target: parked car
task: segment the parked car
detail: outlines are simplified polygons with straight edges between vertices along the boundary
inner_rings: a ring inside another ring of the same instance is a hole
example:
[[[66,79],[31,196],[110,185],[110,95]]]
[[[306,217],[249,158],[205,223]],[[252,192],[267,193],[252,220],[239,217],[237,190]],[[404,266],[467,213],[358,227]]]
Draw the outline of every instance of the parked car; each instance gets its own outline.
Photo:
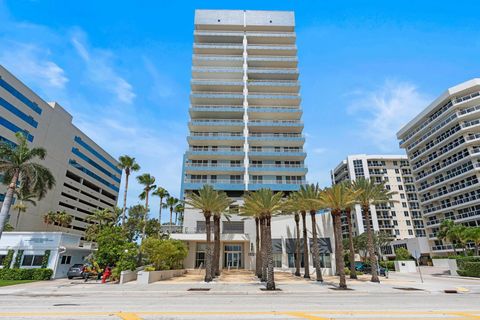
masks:
[[[79,277],[83,278],[84,276],[83,272],[84,266],[83,264],[75,264],[71,266],[68,271],[67,274],[68,279],[72,279],[76,277]]]
[[[356,261],[355,264],[355,270],[358,271],[365,273],[371,273],[371,267],[363,262],[359,261]],[[386,268],[382,267],[379,267],[378,272],[379,275],[382,276],[386,276],[387,271]]]

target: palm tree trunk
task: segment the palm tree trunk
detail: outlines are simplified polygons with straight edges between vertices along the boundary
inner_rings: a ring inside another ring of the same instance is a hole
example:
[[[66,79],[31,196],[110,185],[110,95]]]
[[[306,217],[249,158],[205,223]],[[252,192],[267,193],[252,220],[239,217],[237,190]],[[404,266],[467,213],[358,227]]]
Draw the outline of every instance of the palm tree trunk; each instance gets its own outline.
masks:
[[[260,222],[258,217],[255,218],[256,230],[256,276],[259,278],[263,277],[262,276],[262,271],[261,273],[262,266],[262,262],[260,250],[261,250],[260,245]]]
[[[163,197],[160,197],[160,201],[159,214],[159,222],[161,226],[162,211]]]
[[[216,215],[213,216],[214,222],[214,243],[213,264],[213,268],[212,277],[216,277],[220,275],[220,266],[219,268],[220,260],[220,217]]]
[[[267,249],[266,228],[266,223],[265,218],[261,218],[260,222],[261,230],[261,251],[262,259],[261,257],[262,265],[262,270],[261,281],[266,283],[267,279]]]
[[[349,253],[350,273],[350,279],[357,279],[357,276],[355,266],[355,255],[353,239],[353,234],[351,216],[351,208],[348,208],[344,211],[346,212],[346,216],[348,228],[349,238]]]
[[[305,211],[301,211],[302,222],[303,228],[303,238],[304,248],[303,252],[304,256],[304,278],[306,278],[310,279],[309,262],[308,240],[306,222],[306,213]]]
[[[19,209],[18,209],[17,214],[15,226],[15,231],[19,231],[17,230],[18,226],[20,217],[21,210]]]
[[[124,198],[122,212],[122,227],[124,227],[126,219],[126,214],[127,198],[128,186],[129,178],[129,174],[130,173],[126,172],[125,183]]]
[[[170,206],[170,222],[169,220],[170,224],[170,228],[171,228],[173,221],[173,208],[174,207]]]
[[[274,272],[273,259],[272,249],[271,232],[271,217],[267,217],[266,220],[266,231],[267,253],[268,265],[267,278],[266,289],[269,290],[275,290]]]
[[[178,222],[177,216],[178,218],[178,212],[175,212],[175,225],[177,225],[177,220]]]
[[[149,196],[149,192],[146,192],[145,203],[145,207],[146,211],[143,218],[142,238],[142,243],[146,235],[146,228],[148,212],[149,211],[148,206]]]
[[[15,190],[18,180],[19,176],[19,172],[17,171],[16,171],[13,176],[11,182],[8,187],[0,213],[0,238],[1,238],[4,228],[9,219],[9,213],[12,203]]]
[[[294,220],[295,218],[296,230],[296,239],[295,256],[294,254],[295,260],[295,276],[301,276],[300,268],[301,266],[300,237],[300,227],[299,223],[300,221],[300,217],[298,213],[295,213]]]
[[[206,215],[205,217],[206,227],[206,247],[205,268],[205,279],[204,277],[205,282],[209,282],[212,281],[212,258],[211,237],[211,232],[210,215]]]
[[[373,240],[373,234],[370,221],[370,210],[369,206],[365,207],[361,207],[364,214],[366,222],[367,242],[367,249],[370,261],[371,267],[371,274],[372,272],[371,282],[375,282],[379,283],[380,281],[378,276],[377,267],[376,257],[375,252]]]
[[[313,256],[313,260],[316,271],[316,280],[322,282],[323,282],[322,272],[321,267],[320,258],[320,254],[318,244],[317,228],[316,219],[316,211],[312,210],[313,211],[310,211],[312,226],[312,234],[313,242],[312,246]]]
[[[340,278],[339,285],[339,289],[347,289],[345,274],[345,266],[343,256],[343,248],[341,224],[341,212],[332,212],[333,218],[335,221],[334,227],[335,249],[335,255],[339,258],[335,260],[338,261],[337,272]]]

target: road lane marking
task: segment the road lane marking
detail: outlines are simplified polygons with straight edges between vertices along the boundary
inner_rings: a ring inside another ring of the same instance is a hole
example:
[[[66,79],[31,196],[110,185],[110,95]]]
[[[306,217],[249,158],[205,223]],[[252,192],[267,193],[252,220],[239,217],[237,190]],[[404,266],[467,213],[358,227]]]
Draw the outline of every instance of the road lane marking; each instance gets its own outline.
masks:
[[[137,314],[133,313],[128,313],[121,312],[114,314],[119,317],[123,320],[143,320]]]
[[[282,314],[291,316],[304,319],[313,320],[328,320],[332,318],[328,318],[316,316],[302,312],[287,312],[285,313],[280,313]]]

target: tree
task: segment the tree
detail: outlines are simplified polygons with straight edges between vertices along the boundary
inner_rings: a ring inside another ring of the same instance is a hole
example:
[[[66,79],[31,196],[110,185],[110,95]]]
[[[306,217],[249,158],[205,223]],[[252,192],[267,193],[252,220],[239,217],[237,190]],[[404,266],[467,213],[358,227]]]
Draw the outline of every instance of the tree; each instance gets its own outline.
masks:
[[[135,158],[131,157],[127,155],[124,155],[119,157],[119,168],[123,170],[125,173],[125,186],[122,213],[122,227],[125,223],[126,215],[127,197],[129,178],[131,172],[135,172],[140,170],[140,167],[138,163],[136,163]]]
[[[147,211],[143,205],[138,204],[138,205],[131,206],[128,210],[128,217],[124,226],[124,230],[129,241],[133,242],[138,240],[141,235],[143,228],[144,223],[145,224],[147,219],[144,217],[147,215]],[[146,232],[148,229],[146,226]]]
[[[145,200],[145,205],[146,213],[144,217],[144,223],[142,233],[142,241],[144,240],[146,233],[145,229],[146,227],[146,223],[149,210],[149,196],[150,192],[156,188],[155,182],[155,178],[149,174],[147,173],[137,176],[137,179],[138,183],[144,186],[143,191],[140,195],[139,197],[141,200]]]
[[[122,267],[128,266],[130,270],[134,269],[136,265],[136,259],[138,250],[136,244],[129,241],[122,227],[118,226],[107,226],[100,231],[96,238],[96,241],[98,245],[98,249],[94,254],[95,261],[102,267],[109,266],[117,266],[121,261]]]
[[[467,227],[464,231],[464,237],[469,241],[473,242],[473,243],[475,247],[475,255],[478,256],[479,256],[480,238],[480,227]]]
[[[212,215],[217,209],[218,192],[214,190],[211,185],[205,185],[200,189],[199,188],[198,193],[192,193],[188,194],[185,203],[190,206],[201,211],[204,216],[205,220],[206,243],[205,274],[205,282],[209,282],[212,281],[212,264],[211,231],[212,233],[211,224],[211,220]]]
[[[287,211],[292,212],[294,216],[295,226],[296,224],[295,234],[296,238],[295,245],[295,252],[294,256],[295,264],[295,276],[301,276],[300,270],[301,264],[301,258],[300,235],[300,216],[297,204],[301,201],[299,201],[297,193],[291,193],[288,198],[286,205]]]
[[[17,202],[13,207],[13,209],[17,211],[17,213],[15,225],[15,231],[16,229],[17,231],[20,218],[20,214],[26,212],[28,207],[27,208],[27,203],[32,204],[30,205],[36,206],[36,201],[34,200],[37,196],[34,194],[30,193],[29,194],[27,190],[25,190],[21,188],[15,192],[17,200]]]
[[[374,244],[373,243],[373,235],[371,223],[370,206],[373,205],[392,202],[391,196],[397,193],[386,190],[384,182],[376,184],[373,180],[362,178],[360,178],[352,182],[352,187],[356,193],[356,200],[360,205],[362,210],[362,214],[365,219],[368,253],[371,263],[372,273],[371,282],[380,282],[378,275]]]
[[[348,232],[349,255],[350,279],[357,279],[357,276],[355,266],[355,252],[353,239],[353,235],[352,214],[352,207],[349,207],[345,208],[345,214],[347,222]]]
[[[341,230],[341,217],[342,211],[354,204],[356,199],[356,193],[352,192],[345,184],[336,184],[331,187],[324,190],[320,196],[320,203],[325,208],[329,208],[334,221],[335,252],[337,265],[337,272],[340,278],[339,286],[342,290],[347,288],[345,274],[345,269],[343,255],[342,228]]]
[[[152,192],[152,195],[160,198],[159,215],[158,220],[161,225],[161,219],[163,203],[163,199],[169,197],[169,192],[165,189],[159,186],[157,189]]]
[[[55,216],[55,222],[60,226],[66,228],[70,227],[71,224],[73,219],[73,216],[69,214],[65,211],[60,211],[62,212],[57,212]]]
[[[458,226],[453,220],[447,219],[443,221],[442,222],[437,233],[437,237],[439,240],[451,242],[455,255],[457,254],[457,244],[461,242],[461,238],[460,240],[461,234],[460,230],[461,231],[457,226]]]
[[[297,191],[292,198],[293,202],[291,202],[293,209],[299,212],[302,221],[303,251],[304,273],[304,278],[310,279],[309,261],[308,242],[308,238],[306,222],[306,214],[309,209],[308,204],[302,200],[300,196]],[[300,246],[300,243],[297,244]]]
[[[46,230],[48,230],[48,225],[53,225],[55,222],[56,217],[56,213],[53,211],[49,211],[43,216],[43,220],[46,226]]]
[[[233,202],[229,198],[225,192],[218,192],[217,197],[217,204],[215,210],[213,211],[214,231],[214,241],[213,262],[213,266],[212,268],[213,276],[219,276],[220,274],[220,223],[222,215],[227,215],[226,211]]]
[[[122,209],[115,207],[114,208],[96,209],[91,215],[87,217],[87,221],[93,223],[85,230],[86,238],[90,241],[95,241],[96,236],[101,229],[106,226],[113,226],[117,224],[122,214]]]
[[[182,241],[169,239],[148,238],[141,244],[141,250],[149,263],[153,264],[156,270],[172,270],[181,268],[184,259],[188,253],[187,247]]]
[[[309,212],[311,217],[312,231],[312,255],[315,268],[316,272],[316,280],[322,282],[323,280],[320,259],[320,253],[319,249],[317,231],[316,214],[322,207],[320,200],[321,193],[321,189],[318,184],[310,184],[308,185],[302,185],[297,193],[297,200],[303,203],[304,208]]]
[[[245,206],[250,206],[251,210],[256,210],[265,220],[265,240],[264,242],[265,246],[264,250],[266,251],[267,269],[267,277],[266,290],[275,290],[274,272],[272,248],[271,229],[271,217],[282,212],[281,211],[283,206],[283,192],[278,192],[274,193],[271,189],[262,188],[257,191],[247,194],[244,199]]]
[[[180,225],[183,225],[184,213],[184,209],[185,209],[183,204],[181,202],[174,207],[174,211],[176,215],[175,217],[176,225],[177,223],[177,215],[178,217],[178,222],[180,222]]]
[[[45,149],[37,147],[30,148],[24,133],[16,132],[17,146],[6,142],[0,143],[0,173],[3,174],[3,181],[8,187],[0,213],[0,237],[9,218],[9,214],[16,188],[19,182],[25,193],[31,193],[36,195],[38,200],[44,198],[48,190],[52,189],[55,184],[55,179],[48,168],[36,162],[36,161],[45,159],[47,153]]]
[[[179,199],[175,198],[176,197],[169,196],[166,200],[165,205],[164,203],[164,208],[169,208],[170,212],[170,225],[169,230],[171,233],[171,227],[173,223],[173,211],[175,206],[179,203]]]
[[[395,250],[395,259],[398,260],[411,260],[411,255],[409,251],[405,248],[401,247]]]
[[[244,217],[254,218],[256,227],[256,270],[256,276],[263,281],[266,281],[266,269],[263,268],[264,262],[263,264],[264,248],[263,219],[264,219],[253,203],[247,201],[240,209],[240,216],[246,216]]]

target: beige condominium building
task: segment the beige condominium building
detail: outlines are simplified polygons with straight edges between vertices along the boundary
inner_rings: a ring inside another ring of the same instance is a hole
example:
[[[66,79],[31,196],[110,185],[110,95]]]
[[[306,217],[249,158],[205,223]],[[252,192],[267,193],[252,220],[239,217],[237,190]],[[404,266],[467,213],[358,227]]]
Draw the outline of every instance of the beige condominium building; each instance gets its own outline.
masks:
[[[426,224],[426,231],[433,254],[446,253],[453,250],[451,244],[443,242],[436,237],[442,220],[449,219],[469,226],[480,226],[480,187],[479,183],[480,173],[480,79],[476,78],[452,87],[447,90],[400,130],[397,134],[401,147],[405,149],[409,158],[415,180],[421,206],[421,211]]]
[[[215,189],[224,191],[236,202],[232,209],[241,205],[245,192],[266,188],[287,193],[298,190],[305,181],[306,172],[303,129],[299,76],[294,16],[294,12],[235,10],[196,10],[195,22],[192,69],[188,147],[184,158],[181,196],[196,192],[205,184],[211,184]],[[225,268],[254,268],[255,246],[255,221],[234,215],[229,219],[221,219],[222,240],[221,266]],[[172,235],[187,242],[190,249],[185,265],[190,268],[204,266],[205,252],[205,224],[203,216],[199,211],[186,207],[182,232]],[[274,218],[271,225],[275,268],[294,268],[294,253],[296,233],[293,215]],[[321,251],[321,263],[326,273],[331,273],[334,262],[331,258],[332,246],[331,218],[327,213],[317,217]],[[310,220],[307,225],[311,231]]]
[[[339,183],[346,180],[353,181],[361,177],[373,180],[378,183],[385,182],[385,187],[390,190],[396,192],[392,197],[393,202],[371,206],[371,224],[374,230],[384,232],[391,235],[392,239],[405,239],[425,236],[424,223],[421,216],[417,195],[411,170],[407,157],[400,155],[370,155],[360,154],[358,155],[350,155],[337,166],[331,173],[332,183]],[[365,217],[362,216],[360,206],[356,205],[352,220],[354,235],[359,235],[365,231]],[[342,229],[344,236],[348,235],[348,230],[345,216],[342,219]]]
[[[41,163],[49,168],[56,180],[56,185],[36,206],[28,205],[27,212],[21,214],[18,222],[17,231],[52,231],[66,231],[82,235],[89,223],[86,218],[96,209],[110,208],[116,205],[122,172],[118,167],[118,162],[81,131],[72,124],[72,116],[61,106],[57,103],[47,103],[0,65],[0,140],[9,143],[15,143],[15,133],[23,132],[32,147],[44,147],[47,151],[47,158]],[[62,228],[58,226],[46,226],[43,222],[44,213],[51,211],[65,211],[74,217],[70,228]],[[17,226],[17,214],[11,208],[9,224]],[[0,205],[2,204],[7,187],[3,184],[0,188]]]

